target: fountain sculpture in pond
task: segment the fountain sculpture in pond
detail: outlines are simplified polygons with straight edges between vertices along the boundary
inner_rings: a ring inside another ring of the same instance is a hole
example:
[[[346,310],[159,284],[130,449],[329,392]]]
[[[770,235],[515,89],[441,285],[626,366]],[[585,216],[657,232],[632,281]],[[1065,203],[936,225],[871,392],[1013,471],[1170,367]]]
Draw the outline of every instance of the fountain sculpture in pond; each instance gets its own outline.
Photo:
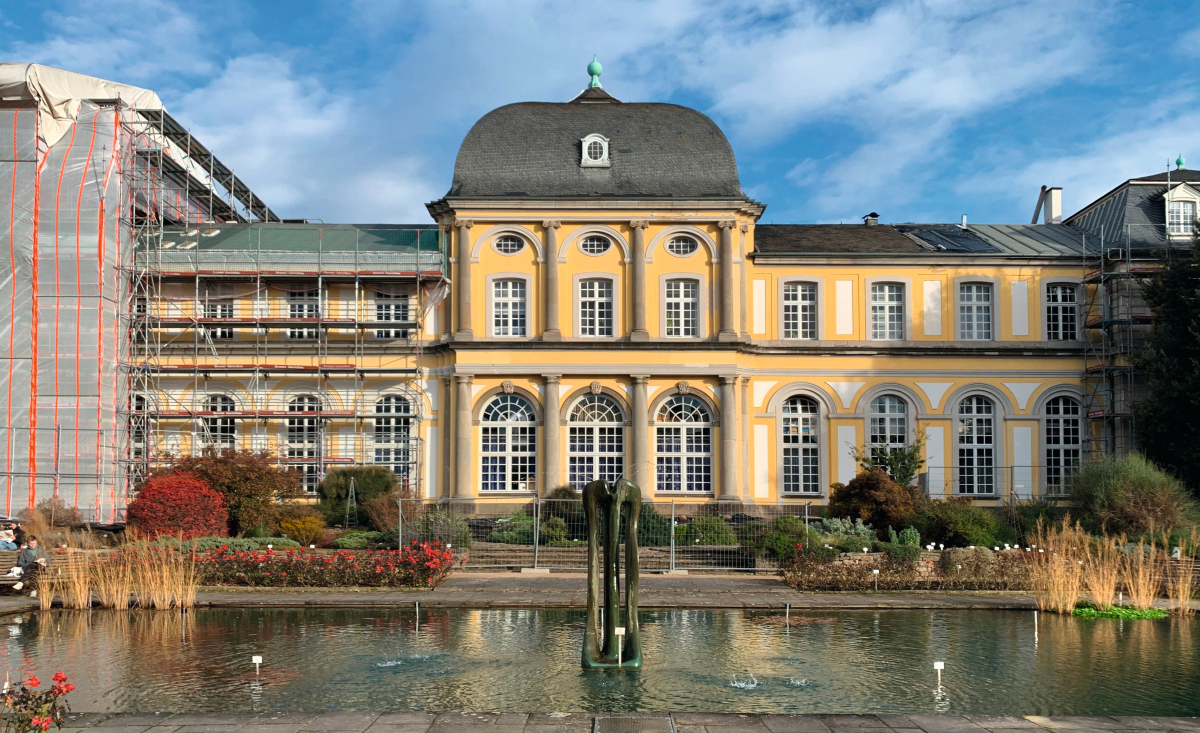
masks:
[[[640,667],[642,662],[638,621],[638,588],[639,568],[637,539],[641,499],[640,487],[622,477],[614,485],[602,480],[590,482],[583,491],[583,503],[588,535],[588,580],[587,613],[582,659],[583,668],[622,667]],[[618,555],[621,539],[619,535],[622,512],[626,507],[625,544],[625,575],[624,646],[616,633],[619,617]],[[600,545],[603,525],[604,592],[603,636],[599,627],[600,613]]]

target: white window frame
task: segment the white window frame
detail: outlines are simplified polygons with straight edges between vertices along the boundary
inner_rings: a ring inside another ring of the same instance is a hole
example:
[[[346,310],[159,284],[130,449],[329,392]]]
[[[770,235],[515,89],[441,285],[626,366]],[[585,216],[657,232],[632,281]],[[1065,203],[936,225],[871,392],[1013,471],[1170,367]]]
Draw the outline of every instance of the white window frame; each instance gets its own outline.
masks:
[[[672,234],[665,239],[663,246],[665,251],[672,256],[683,258],[690,257],[699,251],[701,247],[701,242],[697,237],[689,233],[680,232]],[[693,245],[689,252],[678,252],[672,249],[672,245],[681,240],[688,240]]]
[[[320,417],[304,416],[286,419],[285,432],[285,442],[287,458],[294,460],[299,459],[297,467],[303,472],[303,485],[306,492],[315,495],[320,479],[318,463],[321,451],[321,437],[323,433]],[[294,396],[288,403],[288,412],[321,411],[321,401],[319,397],[308,394]]]
[[[694,396],[678,394],[665,399],[657,410],[655,420],[655,447],[656,491],[676,495],[700,495],[713,493],[713,418],[711,410],[705,402]],[[682,412],[688,417],[702,416],[704,420],[677,420],[666,419]]]
[[[868,404],[868,415],[866,443],[873,456],[885,450],[889,451],[908,446],[911,440],[910,405],[908,400],[896,393],[886,392],[872,396]]]
[[[905,341],[910,330],[909,321],[910,313],[907,301],[909,289],[907,283],[889,280],[871,283],[867,287],[868,307],[867,318],[869,339],[875,341]],[[892,288],[898,289],[898,293],[892,292]]]
[[[1084,436],[1086,427],[1085,412],[1079,399],[1069,395],[1059,395],[1047,401],[1044,410],[1043,430],[1044,456],[1044,482],[1047,495],[1060,496],[1065,493],[1065,481],[1072,469],[1082,461]]]
[[[511,233],[501,233],[491,239],[491,245],[493,250],[497,253],[504,256],[515,256],[521,254],[529,244],[524,237]],[[501,240],[516,240],[520,245],[517,249],[510,251],[502,250],[500,244]]]
[[[819,283],[811,281],[794,280],[783,283],[781,289],[781,337],[786,340],[817,340],[820,336],[820,288]],[[795,321],[795,328],[790,330],[789,321]],[[791,297],[791,291],[795,291],[795,298]],[[794,317],[790,318],[790,311],[794,311]],[[805,298],[811,294],[810,300]]]
[[[529,296],[531,283],[528,276],[498,275],[487,278],[488,294],[488,334],[494,338],[527,338],[530,332],[529,313]],[[502,285],[507,285],[507,294],[497,297],[497,288]],[[516,294],[514,288],[519,284],[520,295]]]
[[[1045,325],[1044,327],[1045,339],[1051,341],[1080,341],[1080,294],[1083,286],[1077,282],[1046,281],[1042,283]],[[1071,301],[1062,300],[1063,289],[1070,289]]]
[[[1196,230],[1196,222],[1198,205],[1196,201],[1190,200],[1171,200],[1168,205],[1167,216],[1168,231],[1170,236],[1177,237],[1189,237],[1194,236]]]
[[[613,278],[605,276],[575,277],[575,292],[577,296],[577,336],[584,338],[612,338],[616,333],[616,284]]]
[[[234,300],[229,298],[221,299],[206,299],[204,306],[204,319],[216,318],[229,319],[234,318]],[[232,326],[209,326],[204,329],[209,339],[216,340],[231,340],[234,336],[234,330]]]
[[[988,394],[967,394],[955,406],[956,425],[955,450],[956,459],[955,494],[988,498],[996,498],[997,455],[1001,455],[998,434],[1004,425],[997,401]],[[978,412],[985,406],[989,408],[987,412]]]
[[[411,401],[403,395],[384,395],[375,402],[372,434],[373,464],[388,466],[396,475],[402,488],[406,489],[413,485],[417,478],[417,463],[418,451],[413,439],[414,415]]]
[[[203,444],[219,447],[235,447],[237,442],[237,420],[233,417],[210,417],[204,419],[202,438]],[[208,395],[205,401],[205,412],[233,412],[237,410],[237,406],[234,400],[226,394]]]
[[[374,296],[375,322],[410,322],[412,305],[410,296],[406,293],[400,294],[375,291]],[[409,329],[375,329],[374,334],[376,339],[408,339],[410,334]]]
[[[609,156],[609,139],[598,133],[592,133],[581,139],[581,156],[580,167],[587,168],[606,168],[611,167]],[[601,156],[597,158],[592,157],[589,152],[589,146],[593,143],[598,143],[601,147]]]
[[[288,318],[300,318],[317,319],[321,318],[321,294],[320,289],[308,289],[300,291],[288,291]],[[287,335],[289,340],[314,340],[318,338],[318,329],[309,327],[293,327],[287,329]]]
[[[993,282],[972,280],[970,281],[956,281],[957,315],[956,331],[959,340],[982,341],[990,341],[995,339],[994,326],[997,287]]]
[[[599,478],[613,483],[624,474],[625,434],[625,417],[623,408],[618,401],[603,393],[598,395],[585,395],[574,404],[569,412],[568,422],[568,483],[580,491],[591,481]]]
[[[606,254],[612,250],[614,245],[612,238],[606,235],[597,233],[588,233],[577,238],[577,247],[581,253],[590,256],[598,257]],[[589,251],[587,242],[601,239],[605,244],[604,248],[599,251]]]
[[[531,493],[537,491],[538,443],[538,424],[533,405],[527,397],[515,394],[499,394],[492,397],[484,407],[480,417],[481,434],[480,447],[480,493],[490,495],[517,492]],[[511,419],[515,415],[527,419]]]
[[[673,276],[663,281],[663,296],[662,327],[665,338],[701,338],[703,333],[702,315],[703,282],[699,277]],[[683,291],[687,282],[695,287],[694,298]],[[674,321],[675,325],[673,330],[672,310],[677,311]],[[672,294],[673,288],[680,288],[676,294]],[[691,328],[688,323],[689,315],[691,319]]]
[[[785,399],[780,406],[781,464],[780,473],[784,496],[820,496],[822,480],[820,428],[821,406],[817,400],[807,395],[799,394]]]

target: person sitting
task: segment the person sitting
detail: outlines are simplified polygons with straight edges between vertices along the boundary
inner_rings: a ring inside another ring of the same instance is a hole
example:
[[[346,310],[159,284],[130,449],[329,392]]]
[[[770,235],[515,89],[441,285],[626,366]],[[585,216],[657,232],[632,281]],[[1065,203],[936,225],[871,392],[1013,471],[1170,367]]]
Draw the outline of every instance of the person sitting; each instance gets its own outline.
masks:
[[[0,550],[15,550],[19,549],[16,543],[14,530],[11,528],[0,528]]]
[[[27,536],[28,546],[18,554],[18,566],[22,571],[22,580],[13,585],[15,590],[21,590],[25,584],[30,584],[32,588],[30,596],[36,597],[37,591],[35,584],[39,574],[48,568],[49,560],[44,550],[38,546],[37,536]]]
[[[10,526],[14,534],[14,541],[17,545],[19,549],[23,549],[26,544],[26,533],[19,523],[13,522]]]

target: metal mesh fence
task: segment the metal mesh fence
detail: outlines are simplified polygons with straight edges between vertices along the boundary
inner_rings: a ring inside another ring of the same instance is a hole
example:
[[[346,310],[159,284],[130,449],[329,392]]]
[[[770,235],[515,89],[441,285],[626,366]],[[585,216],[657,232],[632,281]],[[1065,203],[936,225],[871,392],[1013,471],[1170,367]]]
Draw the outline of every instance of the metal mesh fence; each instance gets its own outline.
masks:
[[[438,542],[451,545],[465,560],[465,568],[537,568],[584,571],[587,566],[587,532],[581,499],[532,499],[526,503],[476,501],[472,503],[452,504],[420,499],[401,501],[400,542]],[[638,530],[640,568],[647,571],[706,570],[774,571],[776,566],[771,547],[772,534],[781,518],[793,524],[807,522],[809,506],[800,504],[766,506],[672,501],[642,504]]]

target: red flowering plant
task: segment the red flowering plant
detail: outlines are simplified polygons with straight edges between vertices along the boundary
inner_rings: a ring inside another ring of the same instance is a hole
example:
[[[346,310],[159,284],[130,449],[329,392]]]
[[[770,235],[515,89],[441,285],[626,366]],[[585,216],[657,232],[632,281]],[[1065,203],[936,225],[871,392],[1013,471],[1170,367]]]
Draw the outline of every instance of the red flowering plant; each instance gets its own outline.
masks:
[[[6,683],[4,691],[5,701],[5,709],[3,733],[32,733],[48,730],[52,724],[57,729],[62,728],[70,708],[65,696],[76,688],[68,683],[66,675],[60,671],[53,675],[51,687],[47,690],[38,690],[42,683],[36,676],[31,676],[13,685]]]
[[[396,550],[315,552],[309,550],[267,551],[234,551],[226,547],[218,548],[196,562],[203,585],[271,587],[330,587],[349,586],[372,587],[434,587],[444,581],[455,564],[452,552],[438,543],[414,543]]]

